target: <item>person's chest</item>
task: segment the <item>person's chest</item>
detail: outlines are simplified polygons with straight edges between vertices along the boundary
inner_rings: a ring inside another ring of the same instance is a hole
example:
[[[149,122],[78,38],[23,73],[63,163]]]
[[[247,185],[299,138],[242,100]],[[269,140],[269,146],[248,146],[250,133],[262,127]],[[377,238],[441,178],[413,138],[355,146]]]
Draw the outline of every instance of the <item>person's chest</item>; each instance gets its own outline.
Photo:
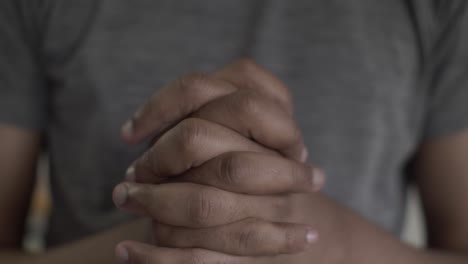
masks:
[[[325,1],[177,1],[118,1],[102,1],[91,10],[82,9],[80,13],[74,13],[74,26],[66,27],[71,20],[57,14],[49,22],[51,26],[45,39],[44,51],[49,73],[54,85],[53,103],[60,107],[79,107],[82,100],[89,103],[90,96],[95,97],[103,104],[110,103],[109,107],[119,107],[135,106],[164,84],[187,72],[213,70],[243,56],[251,57],[286,82],[293,92],[299,113],[310,113],[314,106],[322,108],[321,104],[340,106],[346,112],[352,112],[371,103],[400,104],[402,100],[412,95],[419,68],[418,40],[406,6],[403,1]],[[112,104],[116,101],[126,101],[122,104]],[[62,16],[71,16],[65,12]]]
[[[77,136],[82,143],[97,142],[96,152],[109,152],[113,155],[128,155],[118,136],[119,127],[139,105],[166,83],[185,73],[193,71],[212,71],[240,57],[247,56],[274,73],[290,87],[295,103],[295,113],[302,129],[313,160],[328,169],[332,175],[330,193],[343,197],[351,195],[340,186],[340,182],[351,173],[367,176],[379,172],[381,164],[390,160],[390,175],[396,174],[416,143],[422,117],[424,91],[417,87],[419,65],[418,40],[411,18],[403,1],[310,1],[306,0],[296,1],[160,1],[140,0],[134,1],[104,1],[91,12],[77,18],[88,17],[70,27],[58,17],[46,40],[45,53],[49,59],[48,70],[54,85],[51,91],[52,125],[62,133]]]

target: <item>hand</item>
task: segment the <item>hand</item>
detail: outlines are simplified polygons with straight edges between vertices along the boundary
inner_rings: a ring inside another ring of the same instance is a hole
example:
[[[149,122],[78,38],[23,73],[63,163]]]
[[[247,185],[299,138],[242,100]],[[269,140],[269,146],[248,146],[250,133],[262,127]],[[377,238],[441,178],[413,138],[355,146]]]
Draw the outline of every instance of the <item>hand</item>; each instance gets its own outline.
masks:
[[[312,227],[293,223],[297,214],[292,193],[307,193],[318,189],[323,183],[321,172],[299,162],[305,160],[306,152],[300,134],[291,117],[288,95],[277,95],[287,90],[282,86],[271,91],[261,85],[249,83],[250,88],[232,86],[240,81],[252,80],[252,70],[261,71],[256,77],[264,75],[263,81],[268,80],[278,86],[279,82],[255,66],[249,65],[250,71],[239,71],[245,68],[241,62],[216,74],[229,79],[220,79],[199,75],[193,75],[168,87],[150,100],[129,124],[125,125],[124,136],[129,142],[136,142],[156,131],[166,131],[155,144],[129,171],[129,178],[134,181],[152,183],[172,181],[161,185],[126,183],[118,186],[113,195],[117,205],[125,210],[155,219],[154,232],[158,245],[175,248],[201,248],[196,253],[217,261],[221,258],[232,258],[231,262],[240,260],[233,255],[241,255],[256,261],[272,261],[266,257],[288,253],[297,253],[316,240],[317,235]],[[194,250],[161,248],[126,243],[124,247],[131,252],[133,261],[169,257],[183,261],[193,257]],[[189,97],[184,104],[184,96],[196,86],[207,95],[220,94],[218,90],[225,85],[227,93],[217,98],[202,97],[200,92],[196,93],[198,101]],[[193,116],[172,127],[173,123],[189,115]],[[170,105],[170,98],[181,100]],[[281,154],[294,160],[284,159]]]
[[[204,263],[262,263],[270,262],[280,255],[298,253],[306,249],[310,245],[316,242],[317,236],[316,230],[311,226],[297,223],[302,219],[300,206],[294,196],[286,193],[305,193],[314,191],[317,187],[313,184],[312,169],[306,165],[278,157],[252,152],[232,152],[221,155],[186,173],[181,177],[192,182],[203,179],[204,184],[178,182],[155,185],[135,183],[124,183],[118,186],[114,193],[114,199],[117,205],[124,210],[154,219],[153,228],[153,236],[158,247],[140,244],[135,242],[125,242],[120,245],[119,250],[126,249],[134,263],[157,263],[163,259],[170,259],[176,263],[190,263],[198,259]],[[259,175],[253,186],[249,186],[250,178]],[[202,175],[213,175],[206,180]],[[224,173],[216,170],[224,167]],[[269,192],[281,194],[268,195]],[[220,188],[232,190],[227,191]]]
[[[296,160],[305,161],[307,157],[307,151],[304,145],[300,131],[292,117],[292,104],[289,92],[285,85],[268,72],[249,60],[242,59],[212,74],[198,73],[189,74],[178,79],[162,89],[148,100],[123,127],[122,136],[128,143],[137,143],[150,136],[157,137],[187,117],[201,117],[206,120],[232,129],[242,135],[255,141],[264,146],[277,151],[286,157]]]

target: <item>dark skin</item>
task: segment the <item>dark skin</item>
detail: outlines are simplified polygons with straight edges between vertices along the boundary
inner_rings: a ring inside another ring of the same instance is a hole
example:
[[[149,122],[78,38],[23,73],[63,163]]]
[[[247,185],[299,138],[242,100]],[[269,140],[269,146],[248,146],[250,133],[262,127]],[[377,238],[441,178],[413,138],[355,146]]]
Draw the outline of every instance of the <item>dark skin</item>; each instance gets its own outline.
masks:
[[[22,241],[24,234],[24,224],[27,214],[35,177],[35,166],[39,157],[41,137],[40,133],[5,125],[0,125],[0,175],[0,263],[23,264],[59,264],[66,263],[71,264],[92,263],[115,263],[115,258],[113,254],[113,249],[118,242],[127,239],[144,241],[147,236],[146,232],[148,224],[144,220],[140,220],[113,228],[105,232],[88,237],[82,240],[71,243],[52,249],[40,254],[31,254],[22,250]],[[93,252],[93,254],[82,254],[85,252]]]
[[[129,168],[127,179],[136,183],[127,182],[120,185],[114,190],[114,202],[123,210],[153,219],[153,234],[156,242],[155,246],[125,241],[117,247],[117,256],[129,263],[372,263],[466,263],[467,258],[460,256],[468,251],[467,236],[457,236],[457,255],[443,255],[431,251],[421,252],[406,246],[353,213],[333,202],[323,195],[312,193],[322,186],[324,179],[322,171],[304,163],[307,154],[301,135],[292,117],[292,106],[288,90],[280,81],[251,61],[241,60],[212,74],[193,74],[174,82],[152,97],[123,128],[123,137],[132,144],[156,133],[156,143]],[[439,200],[443,195],[435,195],[427,213],[439,210],[457,217],[457,230],[467,228],[465,206],[457,203],[468,186],[466,165],[461,166],[449,155],[452,166],[458,169],[450,174],[458,180],[454,190],[450,206]],[[421,155],[415,166],[415,172],[427,198],[426,188],[432,191],[438,183],[431,170],[425,170],[426,159],[438,160],[438,153],[433,156]],[[441,148],[431,141],[422,148]],[[458,153],[462,157],[468,157],[466,149]],[[447,216],[441,217],[439,213],[439,221],[447,221]],[[442,235],[448,242],[453,240]],[[317,242],[317,231],[321,238]],[[445,171],[439,167],[439,174]]]
[[[129,263],[400,263],[458,264],[468,262],[468,215],[465,202],[468,186],[468,131],[423,142],[417,155],[413,173],[420,188],[429,226],[430,249],[417,250],[407,246],[359,216],[317,192],[323,184],[319,170],[305,161],[304,143],[291,114],[292,105],[285,86],[264,70],[249,61],[242,60],[211,75],[192,75],[170,85],[151,99],[134,119],[133,126],[126,125],[124,136],[128,142],[137,142],[156,133],[155,143],[145,156],[135,161],[133,173],[129,170],[128,181],[116,187],[114,198],[121,209],[154,219],[152,227],[147,227],[141,220],[35,255],[21,253],[20,243],[23,232],[22,226],[34,175],[34,168],[40,148],[40,133],[7,126],[0,126],[0,223],[1,245],[0,262],[13,263],[114,263],[112,249],[119,241],[126,240],[117,246],[117,255],[122,257],[124,251],[129,252]],[[144,240],[148,232],[152,233],[157,244],[134,242]],[[118,196],[119,189],[127,192],[126,200]],[[311,241],[307,241],[308,232],[312,232]]]

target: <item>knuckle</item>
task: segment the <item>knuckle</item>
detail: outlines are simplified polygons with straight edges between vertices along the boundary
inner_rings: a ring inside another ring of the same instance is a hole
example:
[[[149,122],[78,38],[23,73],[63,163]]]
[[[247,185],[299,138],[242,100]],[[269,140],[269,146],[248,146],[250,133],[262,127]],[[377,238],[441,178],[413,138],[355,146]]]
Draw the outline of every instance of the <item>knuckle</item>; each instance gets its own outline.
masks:
[[[193,72],[179,78],[176,82],[177,82],[177,86],[181,89],[181,91],[189,95],[196,95],[201,89],[205,89],[210,80],[210,76],[208,74],[199,72]]]
[[[192,118],[187,118],[180,122],[178,126],[177,126],[180,137],[185,140],[188,141],[192,140],[194,137],[199,135],[202,130],[202,126],[200,121],[198,120],[200,119]]]
[[[270,73],[268,73],[260,66],[256,62],[251,59],[247,58],[242,58],[234,63],[232,67],[233,71],[242,76],[246,77],[253,76],[253,74],[260,72],[269,74],[273,77]],[[293,106],[292,97],[288,89],[284,83],[277,79],[273,78],[275,85],[274,84],[275,90],[275,95],[274,97],[278,99],[280,103],[284,106],[288,113],[292,113]],[[253,85],[251,84],[252,79],[247,78],[251,81],[243,80],[247,84]]]
[[[213,211],[213,196],[210,192],[204,191],[200,191],[193,194],[190,200],[188,208],[188,216],[190,220],[194,225],[199,226],[205,226]]]
[[[291,132],[291,143],[294,144],[303,144],[304,140],[302,136],[302,132],[300,128],[298,127],[296,123],[292,121],[290,127],[289,125]]]
[[[243,58],[236,61],[235,66],[236,70],[244,74],[251,73],[258,70],[258,65],[251,59],[247,58]]]
[[[247,228],[246,230],[241,231],[239,235],[238,236],[238,244],[239,248],[243,251],[245,251],[251,248],[252,245],[255,244],[256,234],[257,231],[256,230],[251,228]]]
[[[302,133],[300,129],[296,124],[294,121],[290,120],[289,125],[287,125],[287,127],[289,130],[287,134],[289,135],[289,143],[291,144],[295,144],[299,142],[302,142]]]
[[[155,153],[157,152],[155,147],[153,146],[146,151],[137,162],[136,166],[135,167],[135,175],[139,175],[140,179],[143,176],[150,175],[154,173],[158,173],[160,168],[158,167],[159,162],[156,162],[157,160],[158,155]]]
[[[218,176],[227,184],[236,186],[240,184],[239,171],[246,165],[242,157],[238,154],[230,152],[226,154],[220,159],[219,166]]]
[[[237,240],[239,249],[244,252],[249,250],[254,247],[258,247],[259,246],[264,245],[263,240],[264,240],[260,234],[265,227],[264,223],[259,222],[261,221],[255,220],[251,220],[247,223],[246,227],[239,231],[237,235]]]
[[[192,264],[207,264],[206,257],[206,253],[203,251],[199,249],[190,249],[189,252],[189,259],[190,257],[189,263]]]
[[[275,219],[281,219],[280,223],[281,222],[288,222],[291,218],[293,216],[293,212],[292,201],[291,203],[292,196],[290,195],[285,195],[283,196],[274,198],[271,204],[273,212]]]
[[[280,87],[282,88],[277,90],[279,90],[279,97],[285,108],[285,109],[288,113],[292,113],[294,107],[293,106],[293,101],[292,97],[288,88],[282,84]]]
[[[196,148],[199,139],[206,134],[206,132],[202,124],[199,119],[193,118],[187,118],[180,122],[177,126],[176,132],[177,134],[178,142],[182,151],[185,152],[190,152]]]
[[[287,116],[292,116],[293,110],[293,103],[292,98],[289,92],[288,88],[278,85],[276,90],[275,88],[274,93],[274,95],[271,95],[272,102],[274,103],[275,107],[277,107],[283,111]]]
[[[289,187],[301,186],[305,184],[308,184],[306,173],[304,173],[304,166],[299,166],[295,164],[288,164],[289,170],[288,169],[289,173],[288,172],[289,177],[287,177],[288,183],[287,183]]]
[[[141,208],[145,213],[151,215],[152,217],[156,217],[159,216],[159,211],[156,204],[152,202],[156,199],[156,196],[155,191],[150,185],[146,184],[142,184],[139,188],[135,189],[130,188],[129,193],[129,199],[133,200],[137,205],[136,206]]]
[[[298,238],[294,228],[286,228],[285,226],[256,220],[247,223],[246,227],[241,231],[239,233],[237,238],[239,249],[243,252],[249,252],[254,248],[261,254],[277,254],[298,252],[304,246],[303,239]]]
[[[147,201],[151,200],[152,196],[152,193],[146,185],[141,185],[137,188],[132,188],[132,185],[128,183],[123,183],[127,185],[128,191],[128,198],[142,205],[146,205]]]
[[[300,240],[296,239],[295,233],[291,230],[286,229],[281,227],[278,231],[282,233],[283,237],[279,245],[280,246],[279,251],[288,252],[295,252],[299,250],[301,246]]]
[[[246,114],[246,116],[251,116],[249,115],[256,116],[257,114],[261,114],[263,108],[261,103],[257,96],[256,96],[251,93],[247,94],[246,95],[246,96],[241,97],[240,100],[238,107],[241,112]]]

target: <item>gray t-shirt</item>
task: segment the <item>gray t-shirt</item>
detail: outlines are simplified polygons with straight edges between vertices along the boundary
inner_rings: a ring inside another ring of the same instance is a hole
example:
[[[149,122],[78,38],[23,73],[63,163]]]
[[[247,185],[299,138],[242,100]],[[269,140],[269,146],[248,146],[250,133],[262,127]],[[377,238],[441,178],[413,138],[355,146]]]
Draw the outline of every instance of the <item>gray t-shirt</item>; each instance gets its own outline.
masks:
[[[251,57],[287,83],[293,94],[298,121],[304,133],[311,160],[325,168],[328,175],[327,194],[385,229],[398,234],[400,230],[404,205],[405,169],[421,141],[459,131],[468,127],[468,28],[467,1],[461,0],[332,0],[201,0],[197,1],[147,0],[5,0],[0,2],[0,122],[43,131],[46,136],[46,146],[50,156],[54,207],[48,233],[48,245],[58,245],[110,227],[124,220],[125,216],[115,209],[111,200],[112,187],[123,179],[126,167],[145,150],[146,145],[126,146],[119,137],[119,127],[145,99],[165,83],[189,71],[211,71],[243,56]]]

